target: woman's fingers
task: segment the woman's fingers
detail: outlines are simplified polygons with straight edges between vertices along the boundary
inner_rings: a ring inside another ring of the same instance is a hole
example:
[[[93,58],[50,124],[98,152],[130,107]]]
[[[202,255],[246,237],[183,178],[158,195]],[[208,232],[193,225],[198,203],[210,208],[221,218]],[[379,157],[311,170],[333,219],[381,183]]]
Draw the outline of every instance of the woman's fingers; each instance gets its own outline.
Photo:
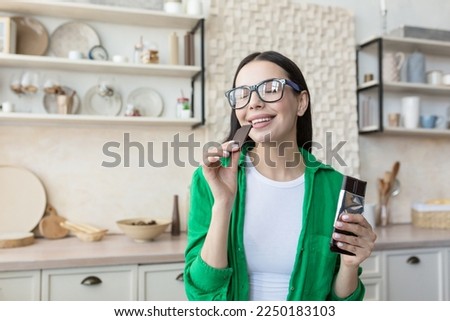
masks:
[[[239,150],[239,146],[233,141],[230,141],[223,144],[219,147],[212,147],[205,153],[203,162],[205,166],[210,167],[215,167],[220,166],[220,159],[223,158],[228,158],[231,154],[231,153],[235,152]]]

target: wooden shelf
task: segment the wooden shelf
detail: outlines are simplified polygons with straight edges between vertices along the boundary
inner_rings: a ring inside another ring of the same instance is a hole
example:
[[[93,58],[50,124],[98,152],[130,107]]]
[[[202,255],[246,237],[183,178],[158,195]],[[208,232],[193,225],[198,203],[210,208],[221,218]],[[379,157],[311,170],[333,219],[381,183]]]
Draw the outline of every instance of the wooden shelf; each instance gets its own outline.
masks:
[[[0,54],[0,66],[4,67],[17,68],[18,65],[22,68],[37,68],[59,70],[63,69],[68,71],[87,72],[91,73],[96,72],[103,72],[119,74],[127,74],[151,76],[178,77],[183,77],[187,78],[192,77],[201,71],[201,67],[197,66],[172,65],[154,64],[115,63],[110,61],[96,61],[87,59],[77,60],[72,60],[64,58],[55,57],[22,55],[10,54]]]
[[[439,128],[433,129],[420,128],[414,129],[399,128],[393,127],[385,127],[383,131],[383,133],[387,134],[398,135],[419,136],[450,136],[450,130],[442,129]]]
[[[167,126],[190,127],[194,127],[202,121],[194,118],[189,119],[145,117],[107,116],[83,115],[69,115],[47,114],[17,113],[0,113],[0,125],[9,125],[13,124],[28,125],[47,125],[64,126],[69,124],[78,126],[101,125],[109,126],[114,125],[139,126]]]
[[[396,92],[406,92],[404,93],[410,92],[426,94],[450,95],[450,86],[446,85],[441,85],[439,86],[422,83],[393,82],[384,82],[383,85],[385,91]],[[358,87],[358,91],[366,90],[376,88],[380,85],[377,81],[372,81],[363,84]]]
[[[384,50],[388,49],[394,51],[399,51],[412,52],[418,50],[425,54],[437,55],[446,56],[450,55],[450,42],[424,39],[407,37],[400,37],[384,36],[380,38],[383,40]],[[374,42],[381,37],[373,37],[362,43],[359,47],[364,47]]]
[[[197,16],[182,14],[169,14],[162,11],[139,9],[101,5],[76,3],[73,3],[30,0],[26,1],[18,0],[20,1],[1,1],[0,6],[0,11],[11,12],[24,15],[38,15],[65,18],[70,19],[91,20],[109,23],[143,26],[150,27],[184,29],[191,29],[195,27],[202,16]]]

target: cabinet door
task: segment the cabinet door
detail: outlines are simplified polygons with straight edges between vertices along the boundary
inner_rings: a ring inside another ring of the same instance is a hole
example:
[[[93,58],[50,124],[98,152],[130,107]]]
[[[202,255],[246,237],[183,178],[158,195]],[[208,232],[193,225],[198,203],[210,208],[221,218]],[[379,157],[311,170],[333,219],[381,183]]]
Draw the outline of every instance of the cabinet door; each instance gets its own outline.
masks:
[[[385,253],[386,257],[386,278],[387,300],[399,300],[403,301],[412,300],[443,300],[444,289],[443,288],[444,283],[443,278],[443,251],[436,249],[424,249],[420,250],[396,251],[388,251]]]
[[[59,301],[116,301],[137,300],[137,266],[131,265],[125,266],[116,266],[83,268],[75,268],[61,269],[43,270],[42,275],[42,300]]]
[[[163,264],[145,265],[139,266],[139,300],[160,301],[183,301],[187,300],[185,293],[183,278],[184,263],[172,263],[170,264]]]
[[[371,256],[364,261],[361,265],[363,270],[362,272],[361,279],[365,287],[366,291],[364,299],[366,301],[379,301],[384,299],[384,293],[383,288],[381,267],[382,265],[382,256],[381,252],[373,252]]]
[[[22,271],[18,272],[4,272],[0,273],[0,301],[36,301],[40,300],[40,271]]]

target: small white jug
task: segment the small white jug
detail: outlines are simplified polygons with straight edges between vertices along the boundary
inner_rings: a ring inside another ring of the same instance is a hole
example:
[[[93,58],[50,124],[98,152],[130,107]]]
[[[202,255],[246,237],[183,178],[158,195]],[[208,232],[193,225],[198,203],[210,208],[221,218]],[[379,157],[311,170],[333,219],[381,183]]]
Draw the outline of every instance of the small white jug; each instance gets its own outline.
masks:
[[[405,54],[401,52],[394,53],[385,53],[383,57],[383,81],[390,82],[396,82],[400,80],[400,71],[402,67],[405,62]]]

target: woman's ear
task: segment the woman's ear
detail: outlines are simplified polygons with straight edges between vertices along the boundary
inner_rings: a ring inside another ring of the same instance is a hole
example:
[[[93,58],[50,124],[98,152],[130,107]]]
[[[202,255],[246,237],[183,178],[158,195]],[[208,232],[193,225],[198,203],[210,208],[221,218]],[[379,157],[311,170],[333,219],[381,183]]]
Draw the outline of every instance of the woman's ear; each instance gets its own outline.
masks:
[[[297,103],[298,101],[297,108],[297,115],[301,117],[306,111],[308,107],[309,101],[309,96],[307,91],[305,90],[303,90],[297,97]]]

